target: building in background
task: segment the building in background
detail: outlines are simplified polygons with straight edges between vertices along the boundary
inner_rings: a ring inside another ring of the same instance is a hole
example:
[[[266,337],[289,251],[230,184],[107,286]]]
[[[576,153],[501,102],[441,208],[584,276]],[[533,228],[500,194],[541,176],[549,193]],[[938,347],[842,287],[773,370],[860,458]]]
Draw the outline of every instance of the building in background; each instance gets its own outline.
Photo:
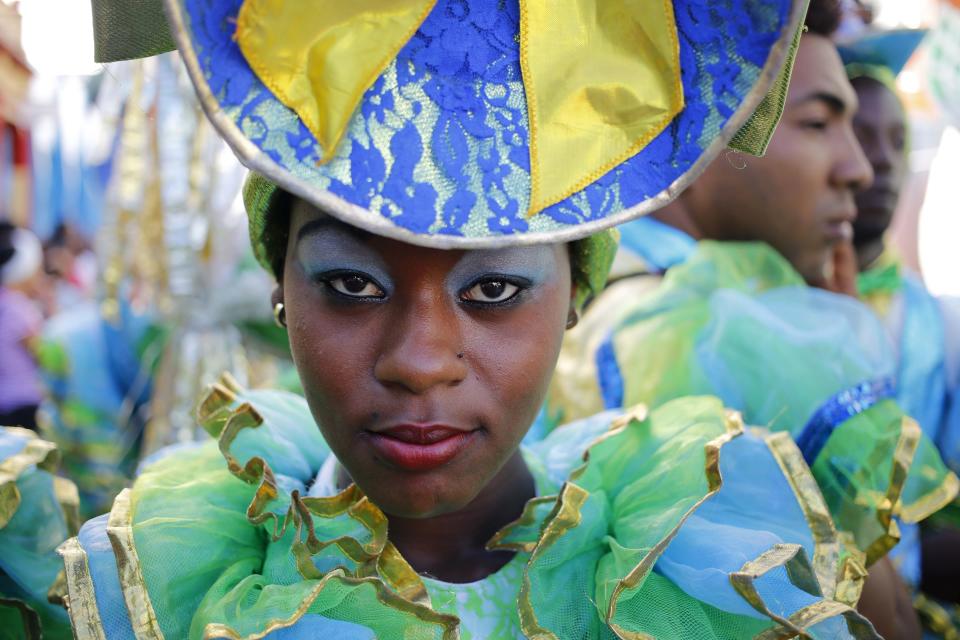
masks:
[[[17,4],[0,3],[0,218],[6,218],[20,225],[28,225],[30,221],[31,196],[30,159],[30,138],[25,106],[32,74],[21,46],[21,19]]]

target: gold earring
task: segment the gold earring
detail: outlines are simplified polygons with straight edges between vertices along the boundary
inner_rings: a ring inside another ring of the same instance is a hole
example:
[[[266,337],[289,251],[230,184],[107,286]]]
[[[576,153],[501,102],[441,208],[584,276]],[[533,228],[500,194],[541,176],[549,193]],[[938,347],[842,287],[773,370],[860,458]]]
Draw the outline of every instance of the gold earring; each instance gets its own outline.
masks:
[[[579,318],[576,309],[571,309],[568,314],[566,329],[571,329],[577,325]]]
[[[285,308],[283,302],[277,302],[273,308],[273,314],[274,320],[277,326],[282,328],[286,328],[287,324],[286,323]]]

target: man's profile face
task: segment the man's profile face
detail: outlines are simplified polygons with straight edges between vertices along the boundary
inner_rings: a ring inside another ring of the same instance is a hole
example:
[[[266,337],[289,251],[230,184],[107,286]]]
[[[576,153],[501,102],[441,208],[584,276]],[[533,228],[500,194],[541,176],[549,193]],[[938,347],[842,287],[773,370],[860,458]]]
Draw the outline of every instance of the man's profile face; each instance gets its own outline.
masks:
[[[870,183],[873,175],[853,133],[852,119],[857,107],[857,97],[847,79],[836,48],[827,37],[807,33],[801,39],[783,115],[765,156],[761,158],[723,154],[711,164],[700,179],[682,196],[704,237],[721,240],[764,241],[780,252],[810,284],[822,283],[830,268],[834,246],[852,239],[852,224],[856,214],[854,194]]]

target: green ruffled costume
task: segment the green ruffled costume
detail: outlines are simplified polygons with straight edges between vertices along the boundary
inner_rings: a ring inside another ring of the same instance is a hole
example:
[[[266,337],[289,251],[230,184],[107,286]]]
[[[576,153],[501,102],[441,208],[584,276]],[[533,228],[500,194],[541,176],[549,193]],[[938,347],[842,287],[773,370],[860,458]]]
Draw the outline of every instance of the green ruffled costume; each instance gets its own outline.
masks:
[[[643,403],[655,407],[671,399],[693,394],[714,394],[743,413],[747,421],[790,433],[799,443],[839,528],[852,534],[871,562],[885,554],[900,538],[894,515],[909,523],[921,520],[947,504],[957,493],[958,478],[946,469],[933,445],[920,429],[872,380],[895,372],[884,330],[867,308],[852,299],[809,287],[782,256],[765,244],[703,241],[683,263],[669,269],[662,281],[649,277],[629,278],[614,283],[589,308],[580,326],[568,333],[547,402],[548,421],[555,425],[576,420],[600,410]]]
[[[0,640],[22,640],[71,638],[70,627],[65,609],[48,601],[48,594],[56,593],[55,583],[63,566],[55,551],[64,540],[76,533],[78,526],[78,495],[76,487],[69,481],[55,475],[61,457],[55,445],[39,438],[32,431],[15,427],[0,427]]]
[[[561,638],[787,638],[804,630],[814,638],[876,637],[870,626],[852,610],[865,574],[861,556],[842,543],[797,449],[785,435],[751,432],[715,398],[690,398],[668,404],[646,417],[644,409],[620,416],[611,412],[560,430],[524,452],[541,496],[529,501],[522,517],[499,532],[488,546],[517,551],[515,558],[489,578],[470,584],[450,584],[417,575],[388,540],[386,516],[353,485],[337,493],[335,463],[301,397],[280,392],[244,391],[227,380],[213,388],[200,407],[201,422],[219,441],[175,451],[147,468],[131,489],[120,494],[109,516],[88,522],[77,537],[63,546],[71,617],[79,638]]]

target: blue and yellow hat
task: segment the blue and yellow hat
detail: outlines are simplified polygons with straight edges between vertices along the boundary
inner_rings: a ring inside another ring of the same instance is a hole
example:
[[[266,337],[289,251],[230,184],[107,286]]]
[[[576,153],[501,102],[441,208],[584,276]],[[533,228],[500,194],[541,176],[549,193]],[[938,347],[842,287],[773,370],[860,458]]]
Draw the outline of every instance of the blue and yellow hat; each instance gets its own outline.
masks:
[[[413,244],[444,248],[473,248],[577,240],[661,207],[683,190],[744,126],[774,84],[794,46],[807,3],[800,0],[380,0],[163,0],[172,35],[209,117],[245,165],[256,174],[246,189],[253,232],[261,228],[271,194],[278,186],[353,226]],[[99,59],[106,60],[158,52],[166,47],[154,26],[120,39],[109,28],[125,4],[143,13],[144,0],[100,0],[97,16]],[[764,119],[771,128],[780,112],[775,107]]]

